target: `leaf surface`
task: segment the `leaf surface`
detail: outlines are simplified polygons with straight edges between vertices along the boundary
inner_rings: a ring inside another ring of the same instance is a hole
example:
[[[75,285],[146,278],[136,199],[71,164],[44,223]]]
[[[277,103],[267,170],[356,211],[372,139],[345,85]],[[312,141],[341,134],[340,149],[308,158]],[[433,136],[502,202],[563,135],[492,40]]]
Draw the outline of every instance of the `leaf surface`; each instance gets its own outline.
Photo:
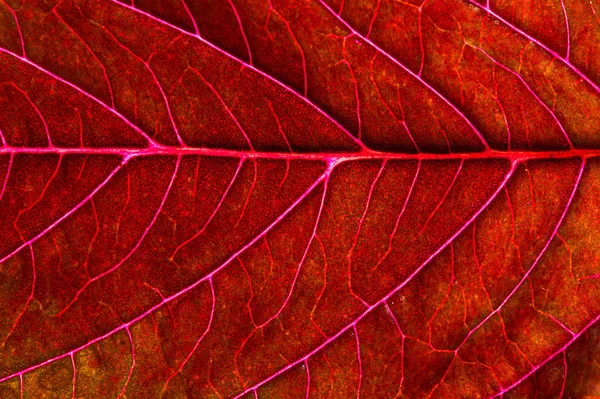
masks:
[[[598,395],[600,291],[600,19],[595,15],[600,3],[562,0],[544,2],[503,0],[290,0],[147,0],[128,3],[112,0],[2,1],[0,11],[0,397],[95,398],[386,398],[581,397]]]

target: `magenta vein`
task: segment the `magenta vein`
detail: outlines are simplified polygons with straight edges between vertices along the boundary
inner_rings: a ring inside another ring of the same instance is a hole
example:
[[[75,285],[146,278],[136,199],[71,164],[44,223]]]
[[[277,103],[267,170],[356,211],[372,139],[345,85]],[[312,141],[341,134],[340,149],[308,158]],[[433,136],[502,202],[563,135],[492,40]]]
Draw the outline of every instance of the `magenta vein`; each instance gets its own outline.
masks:
[[[1,147],[0,153],[38,153],[81,154],[112,154],[124,156],[122,163],[108,175],[106,179],[89,194],[85,199],[54,222],[41,232],[1,259],[1,264],[18,252],[44,235],[69,216],[80,208],[96,194],[127,162],[129,158],[144,155],[180,155],[185,153],[226,157],[234,157],[242,159],[249,158],[288,159],[300,159],[320,161],[327,161],[332,165],[343,162],[371,159],[424,160],[457,159],[488,159],[496,157],[509,159],[513,162],[518,162],[530,159],[558,159],[578,156],[584,159],[600,155],[600,150],[578,150],[534,153],[528,152],[514,152],[510,153],[496,152],[453,154],[390,154],[374,152],[370,155],[342,154],[299,154],[277,153],[249,153],[237,151],[204,149],[172,148],[167,147],[143,149],[92,149],[70,148],[61,149],[39,148],[18,149],[13,147]]]
[[[103,102],[75,85],[29,60],[1,47],[0,51],[19,60],[28,64],[42,72],[66,85],[74,89],[116,116],[123,121],[148,141],[149,145],[155,147],[162,147],[152,139],[152,138],[115,109],[108,106]]]
[[[563,63],[576,74],[590,85],[596,92],[600,93],[600,87],[571,63],[566,59],[534,37],[509,22],[494,12],[491,8],[482,6],[474,0],[464,0],[464,1],[485,12],[491,15],[508,27],[521,35],[528,40],[534,43],[549,53],[555,58]]]
[[[105,65],[101,61],[96,54],[79,33],[61,17],[59,12],[56,12],[56,6],[53,10],[53,12],[61,21],[83,44],[91,54],[98,63],[103,71],[103,73],[107,86],[110,96],[111,102],[111,106],[114,110],[115,106],[115,103],[113,91],[108,76]]]
[[[401,219],[407,207],[409,201],[412,196],[413,190],[416,184],[419,174],[421,168],[421,164],[420,160],[417,164],[416,170],[414,175],[406,197],[403,204],[402,208],[397,216],[395,224],[393,229],[389,237],[388,247],[386,251],[380,258],[375,266],[373,270],[377,270],[381,264],[387,257],[391,253],[393,244],[393,239],[396,234]]]
[[[30,239],[23,243],[10,253],[0,260],[0,264],[4,262],[13,256],[27,246],[30,245],[46,234],[68,217],[79,209],[85,204],[92,199],[93,196],[106,185],[119,170],[126,164],[130,157],[126,155],[118,166],[114,169],[111,172],[91,193],[76,205],[52,223],[42,231]]]
[[[234,123],[240,131],[244,137],[251,151],[255,151],[254,150],[252,143],[249,137],[233,113],[233,110],[229,107],[220,94],[208,80],[204,77],[202,73],[195,68],[191,67],[187,67],[191,70],[194,71],[209,88],[219,101],[221,105],[226,111]]]
[[[499,312],[501,309],[522,285],[529,276],[544,254],[556,235],[569,209],[582,177],[585,165],[585,161],[582,161],[580,169],[573,188],[559,219],[551,235],[532,264],[516,286],[511,291],[498,307],[497,307],[476,326],[470,331],[462,342],[458,346],[455,350],[456,354],[458,351],[471,335],[476,331],[495,314]],[[571,331],[566,328],[567,333]]]
[[[398,153],[369,150],[361,152],[298,152],[294,153],[282,152],[267,152],[211,148],[171,147],[158,145],[154,147],[140,148],[130,148],[126,147],[118,148],[81,148],[75,147],[69,148],[29,147],[0,147],[0,154],[64,154],[115,155],[127,157],[140,156],[169,155],[173,156],[186,155],[198,155],[216,157],[248,159],[313,160],[311,161],[339,162],[365,160],[436,160],[485,159],[500,158],[515,161],[520,161],[532,159],[560,159],[576,157],[585,159],[600,156],[600,149],[582,149],[527,151],[505,151],[493,150],[478,152],[428,153]]]
[[[44,117],[37,106],[32,100],[27,92],[21,89],[16,83],[10,82],[9,84],[16,88],[27,100],[33,108],[36,114],[37,114],[41,121],[45,131],[49,147],[51,148],[53,147],[50,135],[48,126]]]
[[[19,209],[17,216],[12,223],[14,228],[18,233],[21,240],[26,241],[22,234],[18,226],[18,222],[22,215],[34,208],[38,203],[42,201],[47,192],[49,187],[51,186],[59,171],[64,158],[61,153],[52,174],[46,181],[40,195],[34,200],[24,208]]]
[[[106,33],[113,39],[118,46],[122,48],[128,52],[136,59],[143,64],[148,71],[152,77],[159,91],[164,102],[167,113],[168,116],[178,143],[180,146],[184,146],[185,144],[180,135],[178,128],[172,115],[170,107],[169,102],[161,84],[149,64],[151,59],[152,55],[149,57],[148,61],[146,61],[136,54],[130,49],[119,41],[115,35],[108,29],[105,29]]]
[[[567,378],[568,372],[567,360],[566,353],[567,352],[563,351],[563,358],[564,376],[560,394],[559,399],[561,399],[563,398],[566,385]]]
[[[530,268],[517,285],[509,294],[501,304],[480,323],[473,329],[469,333],[463,342],[459,346],[458,350],[463,343],[469,338],[469,336],[491,317],[498,312],[505,303],[509,300],[528,277],[546,251],[556,235],[569,209],[578,187],[585,167],[585,161],[582,162],[577,178],[564,210],[563,211],[560,218],[555,227],[552,234],[541,251],[538,255]],[[573,337],[562,348],[553,354],[543,362],[538,365],[533,367],[531,371],[509,387],[504,389],[494,397],[501,395],[512,388],[517,385],[539,368],[562,351],[563,351],[588,328],[600,318],[600,314],[578,333],[574,333],[569,329],[557,322],[557,324],[567,331]]]
[[[176,248],[170,258],[170,259],[174,259],[178,251],[197,237],[204,232],[207,227],[213,219],[221,207],[227,196],[231,188],[236,180],[239,173],[243,165],[243,159],[241,159],[233,176],[230,180],[227,187],[221,196],[218,203],[213,211],[207,220],[204,224],[203,227],[194,234],[189,238],[187,239]]]
[[[366,204],[364,210],[358,223],[357,230],[353,240],[353,244],[348,252],[347,259],[348,259],[349,289],[353,296],[360,300],[363,304],[368,307],[368,304],[359,296],[355,294],[352,288],[352,257],[358,241],[364,220],[369,210],[374,189],[378,182],[383,172],[387,162],[388,161],[384,160],[381,165],[377,174],[370,186],[369,192],[367,198]]]
[[[73,352],[70,353],[71,364],[73,369],[72,386],[72,399],[75,399],[76,393],[76,387],[77,371],[74,356]]]
[[[550,115],[558,126],[565,138],[570,148],[574,148],[574,147],[564,127],[553,110],[551,110],[547,104],[539,97],[528,83],[524,80],[522,76],[509,68],[494,58],[482,48],[466,43],[469,46],[479,51],[505,71],[514,76],[522,83],[529,93],[533,95],[538,102]],[[508,123],[506,123],[507,127],[508,129]],[[509,143],[510,146],[510,140]]]
[[[279,86],[301,100],[327,119],[343,132],[362,150],[368,150],[368,148],[336,120],[316,105],[287,85],[252,65],[236,57],[213,44],[199,35],[193,34],[141,10],[115,0],[109,0],[118,6],[126,8],[155,21],[165,26],[167,26],[187,36],[191,37],[200,41],[209,47],[230,59],[235,61],[250,69],[263,77]]]
[[[67,352],[26,368],[22,370],[0,378],[0,383],[32,371],[68,356],[72,353],[76,353],[94,344],[107,338],[124,329],[128,331],[130,326],[139,321],[158,309],[190,291],[202,283],[211,279],[216,274],[222,270],[242,253],[263,237],[291,212],[318,186],[329,176],[336,164],[335,162],[330,164],[326,170],[285,210],[270,224],[255,237],[233,254],[224,262],[212,271],[192,284],[188,286],[176,293],[164,299],[160,302],[138,316],[106,333],[93,339],[82,345]]]
[[[252,390],[256,389],[284,373],[298,364],[306,360],[330,344],[347,331],[355,326],[361,320],[376,308],[385,302],[407,284],[433,259],[474,221],[489,205],[494,200],[498,194],[505,186],[508,181],[513,174],[517,163],[513,162],[500,185],[490,197],[463,225],[434,252],[401,283],[357,317],[351,322],[342,328],[335,334],[318,346],[302,357],[288,364],[261,381],[239,393],[232,399],[239,399]]]
[[[194,346],[187,356],[175,372],[168,377],[162,390],[161,399],[164,394],[170,381],[178,374],[179,374],[196,351],[198,347],[208,333],[212,324],[214,316],[215,310],[216,299],[213,281],[210,278],[209,281],[211,293],[211,310],[208,322],[206,328],[202,334],[196,342]]]
[[[19,36],[20,40],[21,47],[23,55],[23,57],[26,57],[25,46],[21,28],[20,27],[16,13],[12,7],[5,1],[2,2],[7,6],[11,13],[15,22]]]
[[[455,184],[461,172],[464,165],[464,160],[461,160],[451,182],[447,188],[444,194],[439,202],[431,213],[428,217],[424,225],[418,234],[421,235],[425,231],[429,223],[434,216],[439,210],[445,201]]]
[[[505,393],[509,391],[517,386],[537,371],[543,366],[562,352],[564,353],[572,344],[590,328],[597,322],[600,320],[600,314],[594,318],[584,327],[577,333],[562,347],[549,356],[547,359],[535,366],[527,373],[518,380],[511,385],[507,387],[502,389],[502,391],[491,397],[496,398],[501,396]]]
[[[367,32],[366,37],[368,38],[372,32],[373,26],[378,15],[380,8],[380,6],[381,0],[377,0],[377,3],[370,22],[368,31]]]
[[[360,344],[358,332],[356,323],[353,327],[353,331],[355,336],[356,345],[357,357],[359,376],[358,380],[357,395],[357,399],[361,398],[360,397],[360,394],[362,382],[363,373],[362,372],[362,361],[360,351]]]
[[[35,293],[37,277],[35,256],[34,251],[32,245],[29,245],[29,250],[31,258],[32,272],[32,281],[30,293],[23,307],[15,319],[7,335],[3,341],[1,346],[5,346],[6,342],[12,334],[19,323],[21,318],[25,313],[30,304],[33,299]]]
[[[401,338],[401,368],[402,372],[399,387],[398,393],[401,394],[402,392],[402,388],[404,381],[404,374],[405,342],[405,337],[399,324],[393,312],[390,308],[387,301],[384,301],[384,305],[399,333]]]
[[[561,5],[563,14],[565,19],[566,33],[567,47],[566,51],[565,60],[569,61],[570,57],[571,49],[571,37],[570,32],[569,21],[567,12],[566,7],[564,3],[564,0],[560,0]]]
[[[195,33],[197,35],[199,35],[199,30],[197,24],[197,23],[188,6],[187,5],[185,0],[181,0],[182,4],[192,23],[194,27]]]
[[[12,167],[14,158],[14,154],[12,153],[11,153],[7,170],[0,193],[0,201],[1,201],[5,192]]]
[[[554,357],[554,356],[562,351],[564,352],[565,349],[578,337],[588,328],[596,322],[600,317],[600,316],[596,318],[587,326],[575,336],[573,338],[567,345],[550,357],[545,361],[531,371],[524,377],[513,385],[512,387],[516,386],[519,383],[548,361]],[[172,297],[165,299],[162,303],[158,305],[154,308],[145,313],[141,316],[133,320],[127,324],[120,327],[119,330],[122,329],[124,328],[127,330],[128,334],[130,334],[129,329],[129,325],[138,320],[152,311],[156,308],[173,299],[177,296],[181,295],[189,289],[184,290],[180,292],[181,293],[176,294]],[[32,63],[27,60],[21,60],[28,63],[41,70],[42,71],[47,73],[51,75],[66,84],[76,89],[81,92],[88,97],[89,97],[96,101],[102,105],[105,106],[103,103],[86,93],[79,89],[75,86],[66,81],[63,80],[59,78],[38,66]],[[128,156],[124,159],[122,164],[116,169],[112,172],[102,185],[106,184],[106,180],[107,181],[124,165],[127,160]],[[47,230],[57,224],[63,219],[76,210],[77,209],[73,209],[73,210],[51,225]],[[104,338],[109,335],[105,335],[105,336],[98,338],[94,340],[84,346],[86,347],[99,340]],[[284,85],[267,75],[257,70],[257,72],[267,77],[281,85],[284,86]],[[376,304],[370,309],[365,312],[360,318],[362,319],[362,317],[371,311],[374,307],[378,305],[381,301]],[[58,359],[56,358],[45,362],[37,366],[34,366],[34,368],[40,367],[41,365],[46,364],[52,361]],[[215,273],[226,265],[230,261],[226,261],[220,268],[212,272],[213,274]],[[596,85],[591,82],[583,75],[582,78],[583,78],[589,82],[590,84],[598,89]],[[582,74],[578,71],[571,65],[567,62],[564,62],[568,65],[579,74]],[[17,375],[18,374],[22,378],[22,374],[29,370],[33,369],[31,368],[29,369],[21,372],[14,375],[13,376]],[[0,50],[5,52],[6,53],[18,57],[16,58],[20,58],[20,57],[13,54],[8,51],[1,49]],[[384,299],[388,299],[390,295],[397,291],[401,286],[392,291],[393,292]],[[123,119],[125,119],[113,110],[109,108],[106,108],[112,111],[111,112],[115,113]],[[10,148],[9,151],[5,151],[11,153],[11,157],[17,151],[10,151]],[[15,253],[19,251],[18,250],[1,261],[0,262],[4,261],[6,259],[11,256]],[[339,159],[344,160],[350,160],[351,158],[350,157],[342,159],[340,156]],[[321,177],[316,183],[315,181],[315,185],[319,183],[322,179],[324,177]],[[57,150],[55,149],[51,152],[61,152],[61,149]],[[463,228],[467,226],[472,221],[468,221]],[[114,330],[109,334],[111,335],[117,331],[119,331],[118,330]],[[0,380],[1,381],[3,381],[11,377],[6,377]],[[195,283],[195,285],[199,284],[199,283],[204,280],[199,280],[199,281]],[[81,347],[75,350],[76,351],[83,349],[85,347]],[[422,268],[425,264],[429,262],[429,259],[421,266]],[[322,156],[317,156],[316,159],[322,159]],[[100,185],[94,192],[98,191],[101,187]],[[490,200],[494,198],[496,196],[497,192],[496,192]],[[548,49],[544,47],[546,46],[541,45],[541,43],[537,43],[546,49],[547,51]],[[135,129],[139,131],[139,128],[137,128],[133,125],[131,124]],[[581,176],[581,171],[583,171],[583,165],[582,163],[582,168],[580,172],[580,178]],[[87,199],[85,200],[77,206],[82,205]],[[143,133],[149,140],[151,142],[153,141]],[[521,33],[524,33],[519,30],[516,28],[514,29],[518,31]],[[124,155],[122,154],[124,153],[119,150],[119,154]],[[415,159],[424,159],[421,157],[417,158],[412,158]],[[270,154],[266,155],[262,155],[266,157],[270,156]],[[559,59],[565,61],[560,57],[556,57]],[[507,179],[510,174],[513,170],[507,175]],[[22,246],[28,245],[31,243],[27,243]],[[499,19],[506,23],[506,21],[505,21],[500,18]],[[294,203],[291,208],[289,208],[290,211],[294,205],[295,207]],[[132,363],[136,363],[134,358]],[[503,182],[503,186],[505,184],[506,180]],[[489,202],[485,204],[485,208],[486,207]],[[356,322],[361,319],[356,319],[355,324]],[[70,354],[72,357],[73,350]],[[222,155],[218,153],[214,155]],[[244,154],[244,156],[248,156],[248,154]],[[94,193],[93,192],[90,196],[91,199],[91,197]],[[406,282],[401,285],[405,285],[408,280]],[[264,381],[261,385],[265,383],[267,381]],[[212,47],[215,47],[210,44],[208,44]],[[230,55],[228,54],[223,52],[225,54],[229,56]],[[86,148],[81,150],[86,151]],[[165,22],[163,21],[158,20],[163,23]],[[22,152],[29,152],[26,150]],[[446,243],[443,245],[445,246],[448,244]],[[413,277],[411,276],[408,278],[410,279]],[[495,15],[492,11],[491,14]],[[317,107],[313,105],[313,107],[317,108],[318,109]],[[63,357],[69,354],[67,354],[62,356]],[[306,362],[307,357],[304,359]],[[223,51],[219,49],[218,50],[222,52]],[[295,93],[294,91],[290,89],[291,91]],[[103,151],[101,148],[99,151]],[[489,153],[488,155],[485,157],[489,157]],[[574,154],[570,154],[571,157]],[[455,235],[451,240],[454,239]],[[205,40],[201,39],[199,39],[203,41]],[[509,389],[511,388],[507,388],[507,391]],[[138,150],[133,150],[136,151],[140,151]],[[239,154],[236,156],[240,156]],[[257,155],[255,156],[259,156],[261,155]],[[36,237],[36,239],[38,238],[40,237]],[[435,253],[439,252],[439,250]],[[336,336],[340,334],[338,332],[338,334]],[[135,11],[139,12],[138,10]],[[553,53],[552,51],[549,52]],[[232,59],[233,57],[230,56]],[[311,104],[313,103],[308,102]],[[319,112],[323,113],[322,111]],[[319,347],[317,350],[320,349]],[[489,9],[488,12],[490,12]],[[211,155],[213,155],[212,152]],[[300,201],[302,197],[301,196]],[[598,154],[593,154],[596,155]],[[284,216],[286,215],[281,215]],[[132,344],[133,346],[133,341]]]
[[[124,385],[116,399],[120,399],[125,393],[126,389],[131,377],[136,363],[135,354],[135,348],[132,335],[130,330],[127,326],[126,331],[126,332],[128,336],[130,344],[131,352],[132,359],[130,368],[125,382]]]
[[[288,149],[290,153],[294,152],[290,143],[283,129],[278,116],[270,100],[266,99],[268,107],[274,116],[278,127],[278,130],[280,134],[285,142]]]
[[[305,399],[309,399],[310,391],[310,387],[311,379],[309,367],[308,363],[305,359],[304,363],[305,371],[306,371],[307,383],[307,387],[306,392]]]
[[[593,0],[589,0],[589,4],[593,14],[597,22],[600,24],[600,20],[597,14],[596,13],[594,5],[592,1]]]
[[[274,319],[279,316],[288,303],[291,297],[299,276],[302,267],[308,255],[311,246],[317,233],[318,227],[321,219],[322,211],[323,210],[325,201],[329,179],[329,174],[325,179],[322,197],[312,233],[308,242],[306,246],[305,250],[296,270],[291,286],[285,299],[283,303],[276,313],[271,317],[263,323],[256,328],[262,328]]]
[[[394,57],[370,40],[362,35],[340,16],[335,13],[323,0],[318,0],[319,3],[325,8],[349,30],[356,36],[360,38],[370,45],[375,49],[402,69],[432,92],[446,104],[453,109],[456,114],[467,123],[478,137],[485,149],[489,150],[490,148],[487,142],[481,133],[465,115],[462,111],[461,111],[438,91],[420,76],[401,63]]]
[[[132,249],[116,264],[100,274],[87,281],[76,293],[72,300],[67,304],[65,308],[56,315],[60,316],[66,312],[75,302],[87,287],[115,271],[133,255],[141,245],[155,223],[162,210],[176,178],[180,165],[181,157],[178,157],[174,170],[166,190],[156,211],[152,219]]]
[[[252,64],[252,54],[251,52],[249,43],[243,27],[242,22],[236,7],[235,6],[233,2],[233,0],[227,0],[229,3],[236,18],[242,36],[248,53],[248,62],[251,66]]]

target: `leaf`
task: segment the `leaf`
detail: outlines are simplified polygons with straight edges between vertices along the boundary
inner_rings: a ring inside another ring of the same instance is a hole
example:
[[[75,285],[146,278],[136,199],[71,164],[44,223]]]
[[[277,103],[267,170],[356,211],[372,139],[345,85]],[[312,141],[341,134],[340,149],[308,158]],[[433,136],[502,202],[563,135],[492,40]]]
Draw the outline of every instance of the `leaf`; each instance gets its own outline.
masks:
[[[0,13],[0,397],[97,398],[263,398],[581,397],[599,395],[600,241],[600,22],[598,1],[530,0],[310,0],[144,0],[128,3],[111,0],[2,1]]]

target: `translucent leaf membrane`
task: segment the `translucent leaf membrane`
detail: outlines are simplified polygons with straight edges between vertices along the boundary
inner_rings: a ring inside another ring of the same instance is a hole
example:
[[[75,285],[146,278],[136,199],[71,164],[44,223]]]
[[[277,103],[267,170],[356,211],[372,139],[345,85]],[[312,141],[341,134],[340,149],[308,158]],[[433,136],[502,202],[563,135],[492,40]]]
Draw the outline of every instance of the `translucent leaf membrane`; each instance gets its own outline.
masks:
[[[128,2],[71,0],[55,2],[5,0],[0,11],[0,398],[117,398],[303,398],[342,397],[385,398],[581,397],[598,395],[597,355],[600,277],[600,91],[597,70],[597,3],[569,1],[397,1],[161,0]]]

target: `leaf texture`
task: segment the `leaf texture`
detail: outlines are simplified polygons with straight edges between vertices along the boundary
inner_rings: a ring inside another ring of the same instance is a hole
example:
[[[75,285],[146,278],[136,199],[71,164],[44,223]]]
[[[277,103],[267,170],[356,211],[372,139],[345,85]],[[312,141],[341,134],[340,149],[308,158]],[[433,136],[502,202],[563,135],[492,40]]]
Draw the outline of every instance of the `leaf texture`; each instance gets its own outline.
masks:
[[[0,7],[0,398],[579,398],[600,396],[600,278],[600,2],[593,0],[148,0],[125,2],[112,0],[2,0]]]

